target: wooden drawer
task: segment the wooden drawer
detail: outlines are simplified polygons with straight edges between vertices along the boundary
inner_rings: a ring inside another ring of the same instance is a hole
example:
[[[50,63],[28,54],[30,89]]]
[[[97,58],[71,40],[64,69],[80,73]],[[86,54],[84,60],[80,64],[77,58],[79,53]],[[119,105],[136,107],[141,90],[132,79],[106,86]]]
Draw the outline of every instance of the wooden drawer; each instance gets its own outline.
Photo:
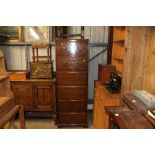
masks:
[[[87,122],[87,114],[85,113],[77,113],[73,114],[59,114],[58,119],[58,124],[86,124]]]
[[[31,99],[29,100],[15,100],[15,104],[19,105],[18,104],[24,105],[22,106],[25,108],[34,108],[33,100]]]
[[[56,77],[58,86],[59,85],[87,85],[87,72],[57,72]]]
[[[82,58],[84,59],[80,58],[65,58],[65,59],[62,57],[58,58],[60,59],[57,58],[56,63],[56,67],[57,71],[87,71],[88,69],[88,62],[87,58]]]
[[[66,40],[58,40],[60,41],[56,41],[56,46],[57,56],[73,57],[84,57],[86,56],[87,58],[88,52],[88,40],[79,40],[75,42],[74,40],[70,41]]]
[[[28,94],[24,93],[26,94],[16,94],[14,95],[15,99],[15,104],[21,104],[25,107],[23,108],[33,108],[33,99],[32,94]]]
[[[61,86],[63,87],[58,87],[57,90],[57,99],[60,100],[76,100],[87,99],[87,87],[85,86],[63,86],[65,87]]]
[[[85,100],[81,101],[71,100],[72,101],[68,100],[70,101],[57,101],[57,109],[60,113],[67,112],[76,112],[74,113],[78,112],[76,113],[81,112],[85,112],[87,109],[87,101],[86,100],[84,101]]]
[[[26,94],[21,93],[23,94],[18,93],[20,94],[15,94],[14,96],[16,100],[32,100],[32,94],[28,94],[24,93]]]
[[[14,85],[12,85],[12,90],[15,92],[32,92],[32,85],[16,84]]]

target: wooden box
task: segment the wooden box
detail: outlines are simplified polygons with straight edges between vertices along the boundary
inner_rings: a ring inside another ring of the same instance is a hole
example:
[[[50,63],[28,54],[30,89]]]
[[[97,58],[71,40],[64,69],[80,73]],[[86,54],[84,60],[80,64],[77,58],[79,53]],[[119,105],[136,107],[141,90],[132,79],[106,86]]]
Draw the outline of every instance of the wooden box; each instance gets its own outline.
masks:
[[[53,61],[49,62],[43,61],[40,61],[36,62],[30,62],[30,64],[31,78],[39,79],[52,78],[53,78]]]
[[[30,71],[8,71],[10,80],[25,80],[29,78],[30,78]]]
[[[108,81],[109,81],[110,77],[110,73],[116,71],[116,67],[111,65],[107,65],[99,64],[99,65],[98,80],[103,84]]]

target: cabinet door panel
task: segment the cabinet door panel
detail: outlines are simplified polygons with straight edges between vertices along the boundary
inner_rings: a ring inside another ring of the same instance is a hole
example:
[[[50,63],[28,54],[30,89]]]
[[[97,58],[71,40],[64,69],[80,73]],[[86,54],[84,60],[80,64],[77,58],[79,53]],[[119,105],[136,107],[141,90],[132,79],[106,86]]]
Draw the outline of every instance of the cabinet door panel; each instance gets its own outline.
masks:
[[[53,97],[54,97],[52,86],[41,85],[37,85],[35,88],[36,102],[36,106],[39,108],[44,107],[42,108],[46,108],[46,107],[51,109],[53,105]]]

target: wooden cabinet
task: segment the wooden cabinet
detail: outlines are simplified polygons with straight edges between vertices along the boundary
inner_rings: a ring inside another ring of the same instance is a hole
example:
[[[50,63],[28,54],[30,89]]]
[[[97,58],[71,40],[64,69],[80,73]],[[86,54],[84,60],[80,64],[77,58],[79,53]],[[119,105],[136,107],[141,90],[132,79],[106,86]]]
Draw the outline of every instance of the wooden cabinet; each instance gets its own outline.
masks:
[[[120,104],[120,94],[113,94],[109,92],[108,91],[101,83],[100,81],[96,81],[95,84],[95,90],[94,101],[93,118],[93,127],[96,128],[105,128],[105,129],[109,128],[109,117],[105,110],[105,107],[108,106],[119,106]]]
[[[104,84],[108,81],[110,80],[110,76],[111,72],[115,72],[116,71],[116,67],[111,65],[107,65],[99,64],[98,67],[98,80],[103,84]]]
[[[67,39],[60,39],[56,41],[56,73],[57,87],[56,85],[57,93],[57,116],[58,120],[57,121],[58,127],[77,126],[87,127],[87,99],[88,67],[88,40],[82,39],[75,40]]]
[[[15,103],[17,104],[21,104],[24,106],[24,110],[27,111],[51,111],[55,113],[55,79],[49,80],[51,79],[27,79],[29,80],[15,81],[11,81],[11,85],[15,98]]]
[[[112,65],[116,66],[116,70],[118,74],[122,75],[123,71],[123,63],[126,52],[125,51],[125,44],[126,34],[127,34],[126,32],[127,30],[125,26],[116,26],[114,27],[113,36],[113,40],[112,55]]]

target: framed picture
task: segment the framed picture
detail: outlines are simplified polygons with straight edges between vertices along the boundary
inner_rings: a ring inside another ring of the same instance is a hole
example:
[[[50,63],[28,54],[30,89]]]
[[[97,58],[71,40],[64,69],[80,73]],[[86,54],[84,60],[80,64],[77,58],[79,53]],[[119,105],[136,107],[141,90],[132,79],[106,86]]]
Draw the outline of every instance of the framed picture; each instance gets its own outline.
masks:
[[[25,26],[24,29],[24,41],[27,42],[44,42],[49,43],[49,26]]]
[[[0,42],[21,42],[22,40],[22,27],[20,26],[0,26]]]

